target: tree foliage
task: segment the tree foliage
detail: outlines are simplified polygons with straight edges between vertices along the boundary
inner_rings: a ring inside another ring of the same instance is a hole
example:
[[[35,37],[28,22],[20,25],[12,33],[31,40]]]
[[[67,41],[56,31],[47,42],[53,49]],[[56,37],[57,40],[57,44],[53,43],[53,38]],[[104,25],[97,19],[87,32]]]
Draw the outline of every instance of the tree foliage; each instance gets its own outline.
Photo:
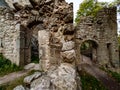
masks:
[[[80,17],[83,16],[95,16],[96,14],[106,3],[101,3],[94,0],[85,0],[80,4],[79,9],[77,12],[77,16],[75,20],[75,22],[79,22],[80,21]]]

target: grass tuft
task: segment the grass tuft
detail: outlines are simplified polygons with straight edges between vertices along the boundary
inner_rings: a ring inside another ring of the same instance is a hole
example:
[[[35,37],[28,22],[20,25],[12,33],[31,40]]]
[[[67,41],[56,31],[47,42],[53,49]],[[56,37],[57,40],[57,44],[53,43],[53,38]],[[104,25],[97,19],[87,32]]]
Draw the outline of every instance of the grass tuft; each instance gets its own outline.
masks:
[[[119,83],[120,83],[120,73],[115,72],[108,70],[107,72]]]
[[[80,75],[81,79],[82,86],[82,90],[107,90],[105,86],[99,81],[94,77],[90,75],[84,71],[82,71]]]
[[[3,76],[12,72],[19,71],[23,69],[23,68],[16,65],[12,63],[11,62],[11,61],[7,59],[1,54],[0,55],[0,76]]]

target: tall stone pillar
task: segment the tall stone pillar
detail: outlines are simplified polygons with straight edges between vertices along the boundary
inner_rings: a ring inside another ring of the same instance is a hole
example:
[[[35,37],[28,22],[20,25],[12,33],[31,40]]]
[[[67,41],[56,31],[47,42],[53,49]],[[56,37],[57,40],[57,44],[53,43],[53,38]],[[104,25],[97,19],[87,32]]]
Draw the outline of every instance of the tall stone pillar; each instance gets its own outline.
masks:
[[[49,69],[50,65],[50,52],[49,39],[50,38],[49,33],[47,30],[41,30],[38,32],[38,36],[39,48],[39,54],[40,62],[39,60],[40,64],[41,70],[46,71]]]

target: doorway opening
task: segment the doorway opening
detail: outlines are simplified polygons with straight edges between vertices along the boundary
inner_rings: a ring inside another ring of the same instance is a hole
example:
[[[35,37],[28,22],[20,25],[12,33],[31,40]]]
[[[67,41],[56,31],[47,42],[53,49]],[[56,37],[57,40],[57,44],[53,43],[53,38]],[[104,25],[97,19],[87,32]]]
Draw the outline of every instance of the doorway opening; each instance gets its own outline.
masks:
[[[32,35],[31,42],[31,62],[34,63],[39,63],[39,51],[38,46],[39,48],[38,41],[37,37],[36,37]]]
[[[96,63],[97,59],[97,51],[98,45],[95,41],[91,40],[87,40],[85,41],[81,44],[80,51],[81,55],[83,58],[81,59],[86,59],[84,58],[91,60],[93,63]],[[88,58],[86,58],[86,57],[87,57]]]

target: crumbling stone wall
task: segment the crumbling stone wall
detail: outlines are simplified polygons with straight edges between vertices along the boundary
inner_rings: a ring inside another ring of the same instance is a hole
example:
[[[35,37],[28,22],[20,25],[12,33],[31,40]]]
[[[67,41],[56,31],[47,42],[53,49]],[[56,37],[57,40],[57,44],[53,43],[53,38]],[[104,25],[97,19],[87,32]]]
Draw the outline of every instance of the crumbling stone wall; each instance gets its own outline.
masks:
[[[71,41],[73,38],[74,33],[73,28],[73,8],[72,4],[69,4],[64,1],[65,0],[59,1],[60,0],[52,2],[51,2],[50,6],[51,5],[54,5],[52,11],[49,11],[47,16],[45,20],[44,19],[44,24],[45,28],[47,28],[46,32],[44,33],[48,32],[49,34],[49,43],[45,43],[49,45],[46,46],[49,47],[50,51],[49,51],[50,53],[46,55],[49,55],[49,59],[43,60],[45,59],[41,60],[42,64],[40,64],[44,66],[45,63],[43,62],[49,62],[50,67],[52,65],[59,65],[63,62],[64,62],[62,58],[63,54],[64,54],[64,59],[65,57],[68,61],[69,63],[69,61],[71,58],[68,60],[69,57],[68,55],[67,58],[66,57],[66,56],[63,52],[68,50],[68,51],[73,49],[74,47],[74,42]],[[44,31],[40,31],[39,32],[40,38],[40,36],[45,34],[42,34],[42,32]],[[69,44],[70,44],[72,43],[72,46],[69,46]],[[40,39],[39,39],[39,41],[44,41]],[[48,8],[53,7],[51,6]],[[43,38],[45,36],[42,36]],[[73,55],[72,59],[74,57]],[[66,45],[67,42],[67,47]],[[74,49],[73,52],[74,54]],[[46,58],[48,57],[43,57]],[[40,32],[41,32],[41,33],[40,35]],[[69,42],[70,40],[71,42]],[[59,61],[58,59],[59,57]]]
[[[16,22],[13,18],[14,16],[12,12],[12,11],[7,8],[1,7],[0,10],[0,53],[2,53],[5,57],[9,59],[14,63],[17,63],[15,64],[19,65],[19,60],[20,58],[19,55],[20,57],[19,52],[20,42],[19,38],[20,38],[19,32],[20,28],[20,24]]]
[[[29,0],[5,0],[6,3],[12,8],[14,8],[13,3],[17,3],[16,2],[23,6],[27,5],[31,5],[30,4]]]
[[[81,59],[80,50],[80,46],[83,42],[87,40],[91,40],[97,43],[98,44],[97,51],[97,63],[98,63],[103,66],[112,67],[110,66],[115,67],[119,67],[119,54],[118,49],[117,32],[116,12],[116,8],[114,7],[110,8],[105,8],[98,12],[96,18],[90,17],[81,17],[81,21],[77,27],[76,28],[76,40],[77,48],[78,56],[77,54],[78,60],[79,63]]]

